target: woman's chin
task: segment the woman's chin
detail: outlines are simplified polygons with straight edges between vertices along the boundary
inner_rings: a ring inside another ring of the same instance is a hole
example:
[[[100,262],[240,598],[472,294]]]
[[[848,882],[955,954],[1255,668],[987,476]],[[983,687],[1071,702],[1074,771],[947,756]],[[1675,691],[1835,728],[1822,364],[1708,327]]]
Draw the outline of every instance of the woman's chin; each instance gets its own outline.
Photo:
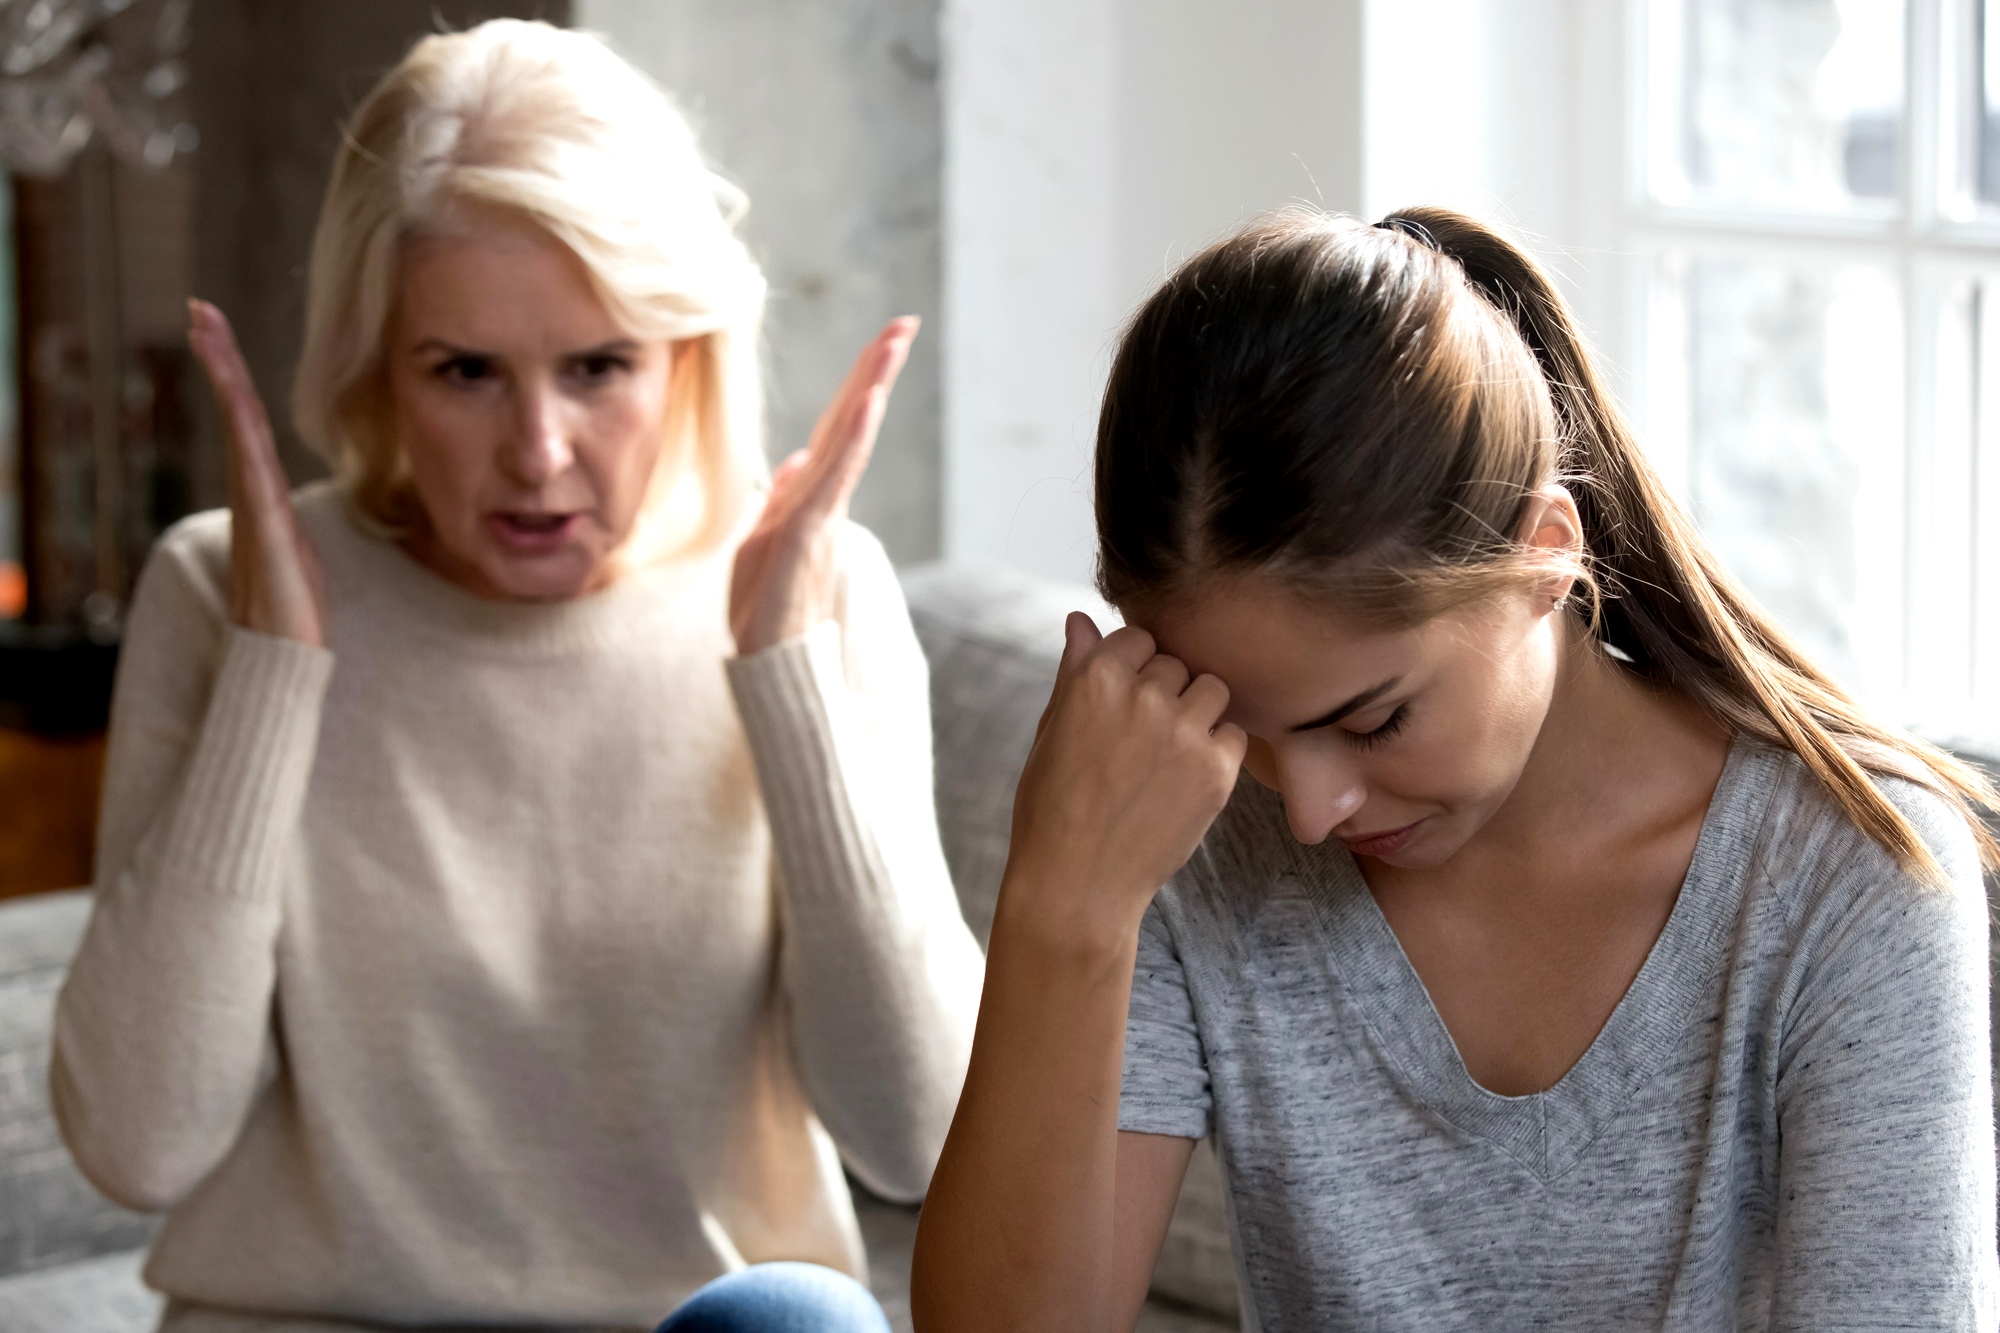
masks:
[[[602,575],[605,562],[590,552],[572,547],[545,555],[525,555],[503,552],[487,552],[478,565],[482,587],[471,590],[494,599],[524,601],[559,601],[584,596],[606,583]]]

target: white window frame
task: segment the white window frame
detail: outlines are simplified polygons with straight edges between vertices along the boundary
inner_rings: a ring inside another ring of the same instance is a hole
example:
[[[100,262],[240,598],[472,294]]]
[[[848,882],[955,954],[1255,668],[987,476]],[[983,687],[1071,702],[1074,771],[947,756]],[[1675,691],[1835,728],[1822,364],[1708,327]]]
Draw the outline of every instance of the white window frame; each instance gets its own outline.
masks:
[[[1576,104],[1580,117],[1606,113],[1623,128],[1615,171],[1604,171],[1610,142],[1579,129],[1582,209],[1612,223],[1594,238],[1624,260],[1624,291],[1602,294],[1599,327],[1613,333],[1611,359],[1624,364],[1629,403],[1662,470],[1685,497],[1689,443],[1684,340],[1678,338],[1653,257],[1676,253],[1802,256],[1883,264],[1896,273],[1903,301],[1903,449],[1880,477],[1885,546],[1901,553],[1900,566],[1863,579],[1864,596],[1882,608],[1874,620],[1891,640],[1875,649],[1901,660],[1901,688],[1871,701],[1928,736],[1988,754],[2000,754],[2000,401],[1977,405],[1976,382],[2000,391],[2000,208],[1973,206],[1968,187],[1978,136],[1971,90],[1977,77],[1975,0],[1907,0],[1906,99],[1900,135],[1900,200],[1838,216],[1669,204],[1654,199],[1650,172],[1659,147],[1655,0],[1625,0],[1621,22],[1581,34]],[[1610,86],[1587,67],[1608,57],[1622,64],[1623,106],[1605,105]],[[1937,680],[1977,672],[1984,694],[1952,697]],[[1979,305],[1983,301],[1984,337],[1972,331]]]

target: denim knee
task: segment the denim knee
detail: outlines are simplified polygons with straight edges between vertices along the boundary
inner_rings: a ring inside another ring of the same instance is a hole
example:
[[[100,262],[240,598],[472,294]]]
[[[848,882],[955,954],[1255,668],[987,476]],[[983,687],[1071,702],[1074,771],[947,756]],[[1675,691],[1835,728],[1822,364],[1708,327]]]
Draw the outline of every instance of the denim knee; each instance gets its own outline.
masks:
[[[850,1277],[820,1265],[796,1262],[776,1262],[756,1265],[714,1280],[700,1289],[660,1325],[656,1333],[890,1333],[886,1316],[867,1289]]]

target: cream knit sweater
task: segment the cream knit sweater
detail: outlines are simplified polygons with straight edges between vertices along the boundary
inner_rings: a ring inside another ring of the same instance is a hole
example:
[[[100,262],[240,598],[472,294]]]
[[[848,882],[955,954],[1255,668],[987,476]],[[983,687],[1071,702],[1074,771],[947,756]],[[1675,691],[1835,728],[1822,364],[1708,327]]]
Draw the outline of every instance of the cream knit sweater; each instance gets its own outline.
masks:
[[[474,599],[350,524],[336,490],[322,483],[297,498],[326,570],[327,650],[234,628],[225,617],[228,516],[201,514],[163,537],[139,584],[118,680],[97,856],[97,906],[57,1011],[51,1092],[66,1139],[86,1175],[120,1203],[168,1213],[145,1275],[172,1298],[166,1329],[278,1329],[299,1321],[649,1327],[704,1281],[745,1262],[801,1258],[860,1273],[865,1261],[840,1166],[888,1196],[915,1200],[926,1187],[963,1079],[984,965],[953,895],[933,816],[926,668],[887,558],[862,529],[843,532],[844,593],[837,620],[748,658],[734,658],[726,618],[730,552],[634,575],[593,597],[541,606]]]

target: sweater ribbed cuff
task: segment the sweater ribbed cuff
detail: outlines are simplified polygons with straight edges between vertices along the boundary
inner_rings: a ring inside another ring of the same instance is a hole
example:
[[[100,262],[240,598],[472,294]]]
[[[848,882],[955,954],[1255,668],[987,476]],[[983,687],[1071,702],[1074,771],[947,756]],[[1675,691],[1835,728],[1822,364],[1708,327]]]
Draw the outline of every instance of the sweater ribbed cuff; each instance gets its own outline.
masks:
[[[753,758],[788,893],[798,896],[849,884],[861,868],[879,861],[877,849],[863,832],[850,799],[844,772],[842,735],[847,705],[840,625],[828,620],[803,635],[727,663],[728,677]]]
[[[232,626],[162,855],[162,877],[179,882],[203,882],[231,896],[259,898],[276,894],[285,841],[296,825],[316,751],[322,704],[335,659],[327,649]]]

